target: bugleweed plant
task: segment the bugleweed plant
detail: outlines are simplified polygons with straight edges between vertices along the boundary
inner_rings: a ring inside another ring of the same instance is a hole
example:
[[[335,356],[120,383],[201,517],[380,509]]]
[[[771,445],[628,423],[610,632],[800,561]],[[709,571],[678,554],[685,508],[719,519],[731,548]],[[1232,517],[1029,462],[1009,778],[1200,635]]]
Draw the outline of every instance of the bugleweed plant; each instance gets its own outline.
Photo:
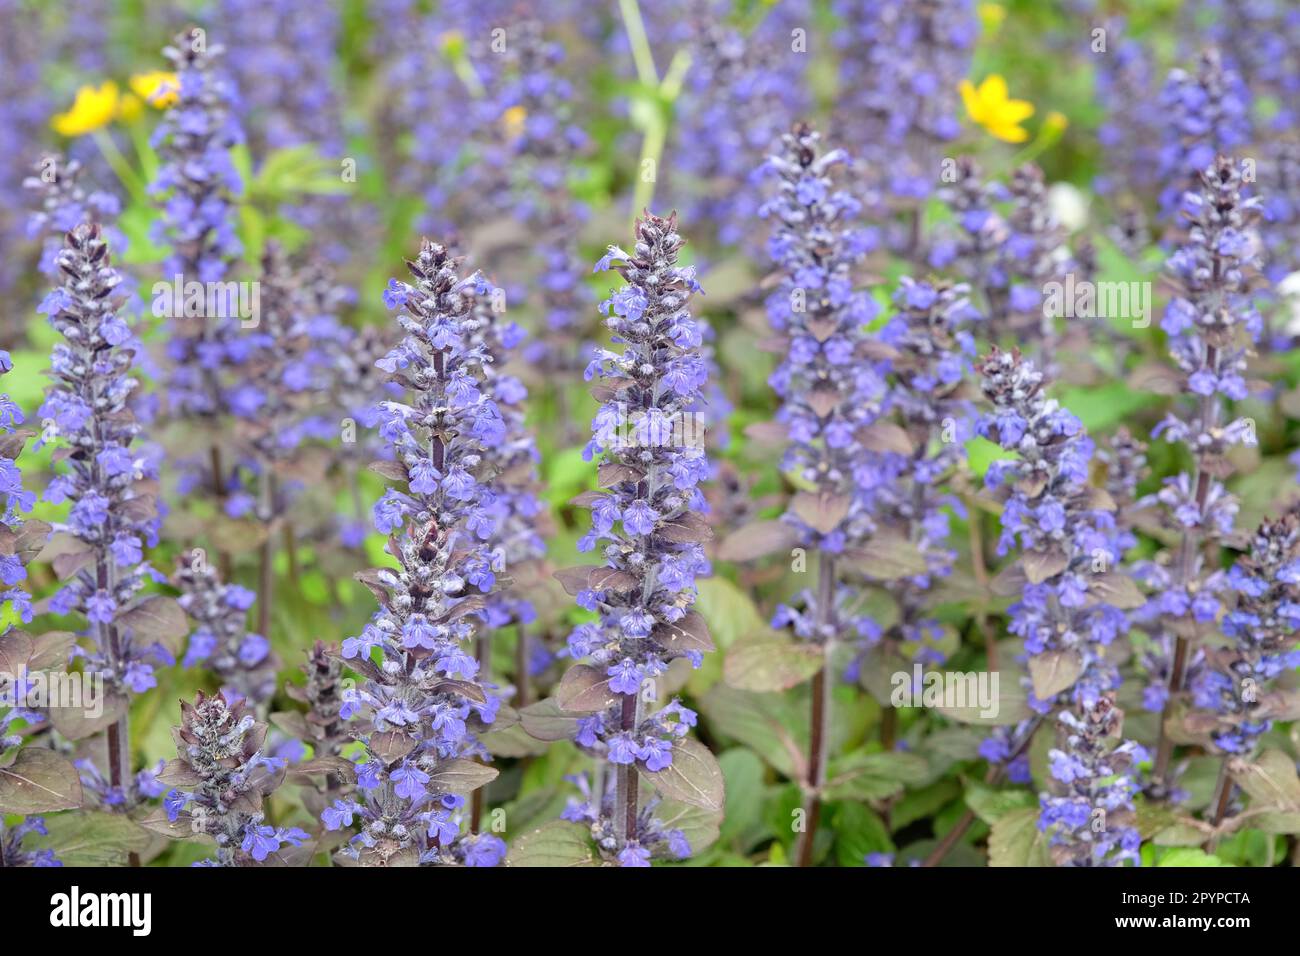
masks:
[[[218,0],[210,3],[0,2],[0,866],[873,867],[1279,867],[1300,864],[1300,108],[1300,22],[1285,2],[976,3],[971,0],[621,0],[606,4],[501,0]],[[606,897],[601,907],[660,914],[668,897]]]

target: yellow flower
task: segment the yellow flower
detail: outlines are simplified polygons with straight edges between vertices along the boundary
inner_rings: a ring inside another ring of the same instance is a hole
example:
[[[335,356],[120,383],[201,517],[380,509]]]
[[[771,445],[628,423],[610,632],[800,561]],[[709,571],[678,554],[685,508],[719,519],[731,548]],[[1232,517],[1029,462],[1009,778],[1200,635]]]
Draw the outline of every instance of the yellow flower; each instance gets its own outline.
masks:
[[[97,88],[91,85],[81,87],[77,92],[72,108],[67,112],[55,115],[51,121],[51,127],[62,136],[73,137],[83,135],[108,125],[117,114],[119,106],[119,92],[117,84],[112,81],[107,81]]]
[[[130,122],[137,118],[141,113],[143,106],[139,98],[128,93],[122,95],[117,114],[117,118]]]
[[[977,5],[977,13],[984,32],[990,34],[995,32],[1005,19],[1006,11],[1004,7],[996,3],[987,2]]]
[[[1044,118],[1044,127],[1054,132],[1063,132],[1069,125],[1069,120],[1064,114],[1058,111],[1050,111]]]
[[[527,111],[524,107],[516,105],[504,111],[501,118],[502,123],[506,130],[507,134],[513,137],[520,135],[527,117]]]
[[[465,36],[460,30],[449,30],[439,35],[438,40],[443,52],[453,59],[465,53]]]
[[[962,81],[959,88],[968,114],[972,121],[983,127],[993,136],[1007,142],[1024,142],[1030,135],[1019,124],[1034,113],[1034,106],[1027,101],[1008,99],[1007,85],[1003,77],[993,73],[985,79],[977,89],[967,80]]]
[[[176,73],[163,71],[153,71],[132,76],[130,80],[131,89],[143,100],[158,109],[164,109],[174,104],[178,100],[179,82]]]

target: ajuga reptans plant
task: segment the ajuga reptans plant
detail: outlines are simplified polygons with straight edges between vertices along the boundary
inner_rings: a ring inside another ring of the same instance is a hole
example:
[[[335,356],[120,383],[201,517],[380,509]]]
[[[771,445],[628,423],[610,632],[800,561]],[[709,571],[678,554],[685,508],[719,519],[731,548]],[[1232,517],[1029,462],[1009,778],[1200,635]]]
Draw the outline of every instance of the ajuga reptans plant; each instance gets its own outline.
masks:
[[[577,744],[600,758],[593,780],[581,779],[582,798],[571,800],[564,818],[587,826],[602,858],[623,866],[646,866],[653,857],[681,858],[692,852],[682,833],[665,827],[655,815],[658,799],[642,799],[642,777],[665,772],[682,753],[713,763],[706,749],[686,737],[697,716],[677,700],[659,701],[655,687],[673,659],[684,656],[696,667],[714,646],[703,618],[694,609],[696,578],[710,570],[701,544],[712,535],[701,513],[707,507],[697,484],[707,476],[708,463],[691,409],[706,382],[700,330],[690,311],[691,296],[700,290],[693,267],[678,264],[683,244],[675,215],[663,218],[646,213],[638,220],[632,252],[611,245],[595,269],[616,271],[625,281],[600,307],[614,340],[623,350],[599,349],[586,375],[601,380],[593,391],[601,402],[584,455],[599,459],[598,490],[582,494],[577,502],[591,510],[592,528],[578,543],[582,552],[598,549],[605,563],[556,572],[581,607],[598,615],[596,621],[578,626],[568,640],[569,653],[580,662],[564,674],[555,701],[565,711],[584,714],[577,726]]]
[[[492,490],[478,480],[485,449],[505,438],[505,422],[483,381],[484,346],[473,342],[466,328],[477,294],[487,288],[479,274],[460,278],[456,261],[443,245],[424,240],[417,258],[408,262],[412,282],[391,280],[384,297],[406,336],[379,364],[406,391],[402,399],[382,402],[379,428],[394,456],[374,466],[407,490],[390,487],[373,509],[375,527],[389,536],[389,551],[398,566],[367,571],[362,577],[382,607],[360,635],[343,641],[342,656],[364,678],[359,688],[345,693],[341,716],[354,721],[364,758],[347,772],[356,785],[322,813],[330,830],[358,827],[340,854],[342,860],[364,864],[495,864],[504,852],[503,842],[491,834],[461,836],[461,822],[466,794],[492,780],[496,772],[469,759],[484,752],[474,735],[494,722],[500,699],[484,693],[472,645],[481,611],[496,582],[496,565],[487,545],[495,529]]]

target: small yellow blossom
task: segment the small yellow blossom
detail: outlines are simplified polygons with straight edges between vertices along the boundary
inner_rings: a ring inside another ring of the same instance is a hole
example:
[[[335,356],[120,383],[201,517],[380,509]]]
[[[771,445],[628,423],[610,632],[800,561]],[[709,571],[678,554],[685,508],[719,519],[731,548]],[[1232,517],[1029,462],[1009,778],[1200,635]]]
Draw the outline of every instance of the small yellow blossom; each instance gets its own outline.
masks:
[[[179,82],[176,73],[163,71],[153,71],[132,76],[130,80],[131,89],[143,100],[157,109],[164,109],[174,104],[178,100]]]
[[[139,116],[143,109],[143,105],[138,97],[127,93],[122,95],[118,109],[117,118],[130,122],[134,120]]]
[[[465,53],[465,36],[460,30],[449,30],[439,35],[438,39],[441,49],[449,56],[454,58]]]
[[[108,125],[117,115],[120,103],[119,89],[115,82],[107,81],[98,87],[87,85],[78,89],[72,108],[68,111],[54,116],[51,121],[51,127],[62,136],[73,137],[83,135]]]
[[[994,33],[1006,18],[1006,8],[997,3],[987,2],[978,4],[977,12],[983,31],[988,34]]]
[[[1030,134],[1018,124],[1035,113],[1033,105],[1026,101],[1009,99],[1007,85],[1003,77],[993,73],[985,79],[977,90],[969,80],[962,80],[959,89],[968,114],[972,121],[983,127],[993,136],[1004,141],[1014,143],[1026,141]]]
[[[527,110],[522,106],[515,105],[505,110],[501,118],[502,123],[508,135],[516,137],[522,133],[524,124],[527,117]]]
[[[1063,113],[1053,110],[1044,116],[1044,126],[1048,129],[1054,132],[1062,132],[1069,127],[1069,120]]]

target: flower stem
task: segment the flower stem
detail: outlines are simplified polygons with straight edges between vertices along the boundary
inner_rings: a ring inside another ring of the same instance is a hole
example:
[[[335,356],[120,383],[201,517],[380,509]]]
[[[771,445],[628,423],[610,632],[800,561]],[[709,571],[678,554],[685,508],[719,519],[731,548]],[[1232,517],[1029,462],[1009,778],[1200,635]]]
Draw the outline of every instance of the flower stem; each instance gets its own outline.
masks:
[[[260,486],[262,514],[268,523],[265,537],[260,547],[260,568],[258,630],[262,637],[269,641],[274,584],[274,561],[275,555],[274,538],[270,516],[273,507],[275,495],[275,476],[268,470],[264,469],[260,478]]]
[[[922,865],[926,868],[938,866],[974,822],[976,816],[974,810],[968,810],[940,841],[933,851],[927,856]],[[985,786],[995,786],[1004,775],[1009,764],[1023,753],[1028,746],[1043,720],[1041,716],[1034,719],[1017,747],[1008,756],[1003,764],[990,767],[984,779]]]
[[[298,591],[300,572],[296,547],[296,536],[292,521],[286,519],[283,528],[283,542],[288,561],[288,576],[294,592]]]
[[[212,487],[217,507],[222,510],[225,496],[223,463],[220,447],[214,442],[209,448],[210,466],[212,474]],[[217,547],[218,566],[224,581],[229,583],[232,578],[233,567],[230,555],[221,549]]]
[[[1234,788],[1234,783],[1229,772],[1228,765],[1229,757],[1224,754],[1220,767],[1215,794],[1212,804],[1215,808],[1212,820],[1212,825],[1217,828],[1221,825],[1227,814]],[[1217,842],[1217,837],[1212,837],[1203,845],[1207,853],[1213,853]]]
[[[131,195],[134,201],[143,206],[148,205],[145,183],[136,172],[108,133],[103,130],[96,130],[91,135],[108,165]]]
[[[637,0],[619,0],[619,9],[627,34],[639,80],[649,88],[658,87],[659,81],[651,47]]]
[[[636,838],[637,826],[639,778],[636,763],[616,765],[616,796],[614,812],[617,838],[620,848]],[[622,696],[621,729],[626,733],[633,733],[636,729],[640,698],[639,693]]]
[[[835,593],[834,583],[835,575],[834,556],[823,549],[819,554],[817,612],[816,630],[819,636],[825,636],[823,666],[813,678],[811,692],[810,736],[809,756],[805,795],[804,833],[799,845],[797,860],[800,867],[812,866],[816,831],[820,822],[821,792],[825,783],[829,738],[832,681],[830,673],[836,623],[833,604]]]
[[[527,637],[523,624],[521,622],[517,627],[517,639],[515,653],[515,684],[516,688],[515,701],[515,709],[521,709],[529,704],[529,687]]]

